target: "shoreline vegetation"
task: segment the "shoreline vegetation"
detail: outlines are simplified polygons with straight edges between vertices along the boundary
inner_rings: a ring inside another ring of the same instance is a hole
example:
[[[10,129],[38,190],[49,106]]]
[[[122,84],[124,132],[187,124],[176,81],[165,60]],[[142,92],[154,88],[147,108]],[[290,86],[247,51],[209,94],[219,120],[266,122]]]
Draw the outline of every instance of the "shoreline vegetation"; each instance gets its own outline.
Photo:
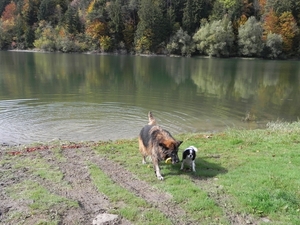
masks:
[[[37,49],[49,52],[62,52],[66,53],[77,52],[111,53],[128,54],[187,56],[238,57],[248,57],[272,59],[300,58],[300,4],[298,0],[282,1],[255,1],[215,0],[211,1],[199,0],[194,1],[188,0],[181,1],[143,0],[126,1],[114,0],[109,1],[103,0],[92,0],[88,1],[78,0],[3,0],[0,4],[0,50],[19,49]]]
[[[183,149],[191,145],[198,147],[195,174],[187,169],[180,171],[180,164],[171,165],[161,162],[160,167],[165,178],[162,182],[157,180],[153,173],[151,163],[143,166],[137,139],[125,140],[73,143],[61,141],[41,144],[10,146],[0,146],[0,183],[2,190],[0,194],[0,221],[5,224],[90,224],[96,216],[102,213],[109,213],[118,215],[123,224],[161,224],[204,224],[284,224],[295,225],[300,223],[299,167],[300,121],[290,123],[280,122],[269,122],[265,129],[250,130],[240,129],[230,129],[214,134],[193,133],[176,135],[176,139],[184,140],[179,153],[180,160]]]

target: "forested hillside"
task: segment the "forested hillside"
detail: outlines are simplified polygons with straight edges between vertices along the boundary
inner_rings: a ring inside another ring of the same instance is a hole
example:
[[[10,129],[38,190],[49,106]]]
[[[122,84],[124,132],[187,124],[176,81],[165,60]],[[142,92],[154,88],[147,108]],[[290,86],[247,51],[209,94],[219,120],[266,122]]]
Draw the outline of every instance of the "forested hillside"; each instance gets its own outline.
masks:
[[[294,0],[72,0],[0,0],[0,49],[37,49],[49,51],[74,52],[92,51],[97,52],[112,52],[138,54],[175,54],[184,56],[205,55],[220,57],[238,56],[243,57],[261,57],[270,59],[296,57],[300,57],[300,0]]]

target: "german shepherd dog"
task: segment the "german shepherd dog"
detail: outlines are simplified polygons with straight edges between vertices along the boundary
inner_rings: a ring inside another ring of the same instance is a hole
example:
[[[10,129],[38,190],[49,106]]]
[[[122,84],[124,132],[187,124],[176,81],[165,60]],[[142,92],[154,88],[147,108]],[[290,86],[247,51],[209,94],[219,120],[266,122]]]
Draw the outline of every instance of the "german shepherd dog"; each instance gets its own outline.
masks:
[[[178,153],[178,149],[182,142],[183,141],[178,141],[174,139],[170,133],[162,128],[155,123],[157,122],[150,111],[148,114],[149,123],[142,128],[139,135],[139,149],[143,157],[142,162],[144,165],[146,162],[146,156],[150,156],[152,160],[154,170],[158,179],[163,180],[164,179],[160,172],[159,162],[168,158],[171,158],[172,164],[179,162]]]

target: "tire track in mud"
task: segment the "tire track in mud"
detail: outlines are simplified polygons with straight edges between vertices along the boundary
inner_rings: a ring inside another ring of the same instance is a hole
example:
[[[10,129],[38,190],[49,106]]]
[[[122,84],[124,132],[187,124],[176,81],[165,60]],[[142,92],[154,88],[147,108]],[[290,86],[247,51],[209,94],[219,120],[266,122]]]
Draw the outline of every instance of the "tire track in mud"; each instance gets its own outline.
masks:
[[[122,187],[133,193],[137,196],[142,198],[165,215],[165,216],[171,220],[173,224],[188,224],[192,225],[194,223],[187,218],[184,210],[171,201],[172,200],[172,196],[166,193],[161,192],[151,186],[147,183],[136,178],[132,173],[127,170],[122,166],[104,157],[97,156],[94,151],[89,149],[83,148],[85,149],[80,149],[82,155],[85,159],[85,161],[89,161],[95,164],[105,173],[116,183]],[[69,151],[70,152],[65,152],[69,158],[73,153]]]
[[[93,219],[99,214],[107,212],[110,208],[110,202],[105,196],[98,192],[96,188],[93,184],[91,180],[88,168],[86,164],[85,159],[79,154],[77,149],[66,149],[62,151],[63,156],[67,159],[64,161],[56,161],[52,151],[44,151],[40,154],[45,154],[44,157],[47,157],[49,163],[56,167],[59,167],[60,171],[64,174],[63,180],[66,181],[70,188],[64,188],[60,185],[45,181],[39,181],[47,187],[51,186],[52,192],[53,192],[67,198],[78,202],[79,208],[74,208],[64,213],[64,215],[61,215],[62,219],[61,224],[76,224],[76,222],[79,224],[92,224]],[[121,224],[128,225],[131,223],[124,219],[120,218],[112,224]]]

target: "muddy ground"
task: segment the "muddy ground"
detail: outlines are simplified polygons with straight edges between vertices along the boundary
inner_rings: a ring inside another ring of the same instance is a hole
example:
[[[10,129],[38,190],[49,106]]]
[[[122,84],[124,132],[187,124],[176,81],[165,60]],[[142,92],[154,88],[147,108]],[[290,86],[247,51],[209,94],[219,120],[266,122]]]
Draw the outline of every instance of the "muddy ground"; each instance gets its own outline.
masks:
[[[112,206],[107,198],[98,191],[92,182],[86,163],[88,161],[95,164],[115,182],[136,195],[144,199],[154,207],[160,211],[175,224],[196,224],[188,220],[182,221],[184,217],[185,211],[178,205],[172,202],[169,194],[161,192],[151,186],[145,182],[137,179],[136,176],[118,164],[113,162],[106,158],[98,155],[90,147],[82,146],[77,148],[63,148],[61,153],[66,160],[58,160],[51,149],[38,149],[39,156],[46,160],[54,168],[58,168],[63,174],[63,181],[69,184],[71,188],[66,189],[63,185],[57,184],[33,174],[25,167],[14,168],[10,163],[0,164],[0,224],[35,224],[39,221],[49,218],[57,218],[59,224],[92,224],[93,219],[99,214],[108,212]],[[36,215],[31,214],[29,207],[30,202],[20,199],[15,200],[9,196],[5,190],[11,186],[26,180],[33,180],[48,188],[51,193],[77,201],[80,207],[68,209],[69,208],[56,208],[46,212]],[[224,209],[224,214],[231,224],[259,224],[254,219],[246,215],[237,215],[231,212],[230,201],[224,196],[220,195],[220,191],[218,186],[214,185],[214,179],[201,180],[201,188],[207,192],[211,198],[215,200],[218,205]],[[21,159],[29,158],[33,160],[37,153],[35,153],[29,151],[20,153],[16,152]],[[132,224],[123,218],[119,217],[118,219],[105,224]],[[2,160],[8,152],[7,147],[2,146],[0,150],[0,159]],[[20,212],[23,216],[19,218],[11,218],[12,213]],[[172,207],[172,212],[168,209]],[[195,183],[199,182],[195,179]]]

